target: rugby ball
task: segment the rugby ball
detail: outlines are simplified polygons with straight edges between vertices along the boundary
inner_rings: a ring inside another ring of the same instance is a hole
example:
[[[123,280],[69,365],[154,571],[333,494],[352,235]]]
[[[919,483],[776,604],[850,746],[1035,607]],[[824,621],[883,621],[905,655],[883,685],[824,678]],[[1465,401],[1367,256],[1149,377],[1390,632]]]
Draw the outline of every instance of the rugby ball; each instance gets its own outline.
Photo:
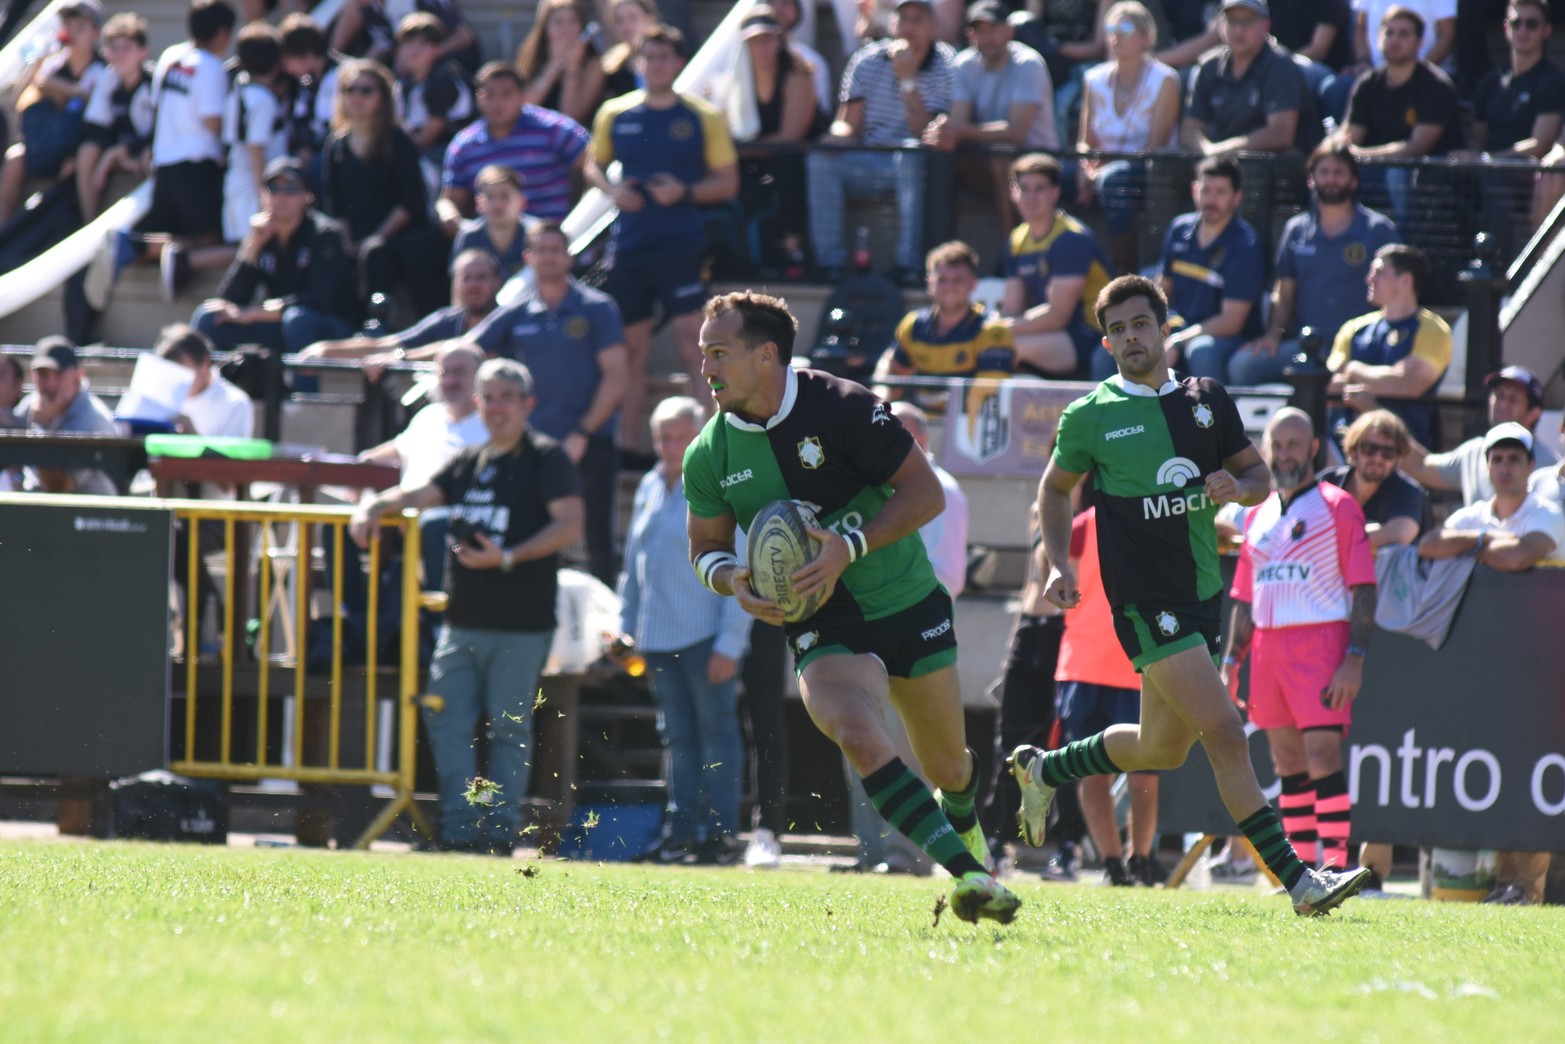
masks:
[[[787,622],[796,623],[815,613],[821,604],[819,594],[802,600],[793,595],[791,575],[814,560],[819,552],[816,542],[808,533],[809,528],[819,528],[818,520],[809,508],[795,501],[779,500],[766,505],[755,516],[746,535],[748,565],[752,590],[761,597],[773,601],[783,609]]]

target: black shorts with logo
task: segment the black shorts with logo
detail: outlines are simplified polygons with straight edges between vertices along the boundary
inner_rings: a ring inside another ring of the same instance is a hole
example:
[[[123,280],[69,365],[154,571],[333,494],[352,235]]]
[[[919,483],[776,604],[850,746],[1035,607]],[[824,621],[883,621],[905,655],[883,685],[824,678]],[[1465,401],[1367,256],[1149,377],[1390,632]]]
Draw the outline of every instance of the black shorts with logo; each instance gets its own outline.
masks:
[[[817,624],[811,619],[785,626],[798,673],[817,658],[833,654],[871,655],[880,660],[890,677],[916,678],[955,663],[957,658],[953,602],[944,586],[937,586],[929,595],[905,609],[875,620]]]
[[[701,255],[616,253],[606,274],[603,291],[615,300],[624,323],[631,324],[652,319],[656,308],[661,305],[663,319],[669,319],[700,310],[708,298]]]
[[[1140,673],[1149,664],[1189,648],[1205,645],[1210,655],[1218,657],[1221,643],[1221,596],[1203,602],[1166,604],[1128,604],[1111,610],[1116,635],[1135,669]]]

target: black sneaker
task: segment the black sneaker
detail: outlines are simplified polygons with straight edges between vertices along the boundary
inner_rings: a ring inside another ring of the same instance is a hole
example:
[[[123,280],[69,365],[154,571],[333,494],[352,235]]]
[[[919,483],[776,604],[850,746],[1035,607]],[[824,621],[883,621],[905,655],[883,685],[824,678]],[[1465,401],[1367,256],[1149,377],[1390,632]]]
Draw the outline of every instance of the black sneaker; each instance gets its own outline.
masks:
[[[1057,855],[1052,857],[1038,873],[1045,880],[1069,883],[1074,883],[1077,879],[1076,871],[1077,861],[1076,846],[1071,841],[1061,841]]]
[[[733,866],[743,859],[746,846],[734,835],[726,834],[710,838],[699,846],[695,854],[694,861],[697,865],[716,866]]]
[[[1157,887],[1165,884],[1169,875],[1167,869],[1152,855],[1144,856],[1132,855],[1129,861],[1128,871],[1139,883],[1147,887]]]
[[[1133,871],[1128,870],[1121,859],[1106,857],[1104,862],[1105,881],[1112,887],[1134,887],[1139,883],[1138,879],[1133,875]]]

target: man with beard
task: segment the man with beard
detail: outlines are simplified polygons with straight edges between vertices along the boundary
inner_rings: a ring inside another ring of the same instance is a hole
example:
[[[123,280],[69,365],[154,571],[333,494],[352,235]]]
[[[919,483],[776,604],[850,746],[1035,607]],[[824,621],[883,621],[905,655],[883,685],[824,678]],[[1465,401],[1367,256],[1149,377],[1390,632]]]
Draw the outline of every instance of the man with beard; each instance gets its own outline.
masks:
[[[1337,140],[1320,145],[1308,159],[1308,183],[1315,197],[1315,207],[1295,215],[1285,224],[1277,254],[1268,331],[1245,345],[1227,362],[1230,385],[1251,386],[1278,380],[1301,347],[1302,330],[1310,329],[1323,345],[1331,345],[1341,325],[1367,310],[1364,288],[1371,260],[1381,247],[1402,241],[1390,218],[1357,202],[1359,166],[1349,147]]]
[[[1231,595],[1234,601],[1221,673],[1231,696],[1238,701],[1239,665],[1253,648],[1248,705],[1250,720],[1266,732],[1282,792],[1279,802],[1284,830],[1305,864],[1315,861],[1318,842],[1319,864],[1341,870],[1347,866],[1351,802],[1342,761],[1342,743],[1362,681],[1365,651],[1373,631],[1376,599],[1374,557],[1365,533],[1365,515],[1352,495],[1336,485],[1317,483],[1311,466],[1319,446],[1308,415],[1292,407],[1278,411],[1266,427],[1264,446],[1272,477],[1273,493],[1248,516]]]

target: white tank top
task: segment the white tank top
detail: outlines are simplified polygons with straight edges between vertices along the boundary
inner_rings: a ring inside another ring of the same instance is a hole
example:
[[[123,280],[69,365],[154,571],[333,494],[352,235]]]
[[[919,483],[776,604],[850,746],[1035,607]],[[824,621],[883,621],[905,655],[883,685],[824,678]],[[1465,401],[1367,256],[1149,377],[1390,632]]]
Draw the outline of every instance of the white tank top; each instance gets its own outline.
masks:
[[[1084,80],[1085,89],[1092,97],[1092,127],[1102,150],[1112,152],[1137,152],[1168,147],[1176,143],[1177,122],[1167,141],[1149,142],[1156,101],[1165,82],[1177,79],[1175,71],[1163,63],[1150,59],[1145,62],[1139,83],[1134,86],[1123,116],[1116,111],[1114,99],[1114,80],[1118,71],[1117,63],[1111,61],[1094,66],[1086,72]]]

